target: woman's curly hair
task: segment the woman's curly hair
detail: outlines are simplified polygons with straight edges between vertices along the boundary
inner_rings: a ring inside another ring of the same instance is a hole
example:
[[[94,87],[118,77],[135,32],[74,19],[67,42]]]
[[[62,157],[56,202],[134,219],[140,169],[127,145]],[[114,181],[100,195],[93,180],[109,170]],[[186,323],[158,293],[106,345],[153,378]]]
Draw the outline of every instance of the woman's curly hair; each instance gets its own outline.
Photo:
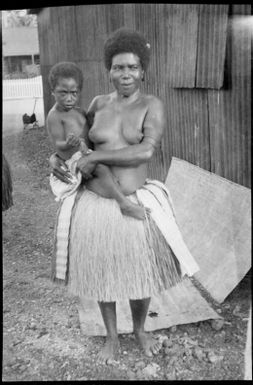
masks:
[[[150,47],[145,39],[139,32],[131,30],[124,28],[122,28],[115,31],[111,37],[109,37],[104,46],[104,62],[105,66],[108,71],[111,69],[112,60],[115,55],[122,53],[132,53],[138,56],[140,60],[143,69],[145,72],[149,64],[150,56]]]
[[[62,78],[73,78],[76,80],[79,90],[81,90],[83,86],[83,76],[82,72],[78,66],[75,63],[71,62],[59,62],[54,65],[50,70],[48,78],[51,89],[54,89],[57,85],[59,79]]]

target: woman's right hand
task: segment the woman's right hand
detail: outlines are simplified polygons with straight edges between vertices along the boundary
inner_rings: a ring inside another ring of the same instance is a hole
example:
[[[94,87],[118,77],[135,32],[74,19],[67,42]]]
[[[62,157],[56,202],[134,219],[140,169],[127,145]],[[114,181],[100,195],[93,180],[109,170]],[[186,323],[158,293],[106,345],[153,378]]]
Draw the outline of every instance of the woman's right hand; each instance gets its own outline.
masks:
[[[55,153],[51,155],[49,159],[49,163],[51,167],[51,170],[53,174],[54,175],[63,182],[70,184],[71,183],[69,170],[68,172],[67,169],[65,162],[62,159],[58,157],[56,153]]]

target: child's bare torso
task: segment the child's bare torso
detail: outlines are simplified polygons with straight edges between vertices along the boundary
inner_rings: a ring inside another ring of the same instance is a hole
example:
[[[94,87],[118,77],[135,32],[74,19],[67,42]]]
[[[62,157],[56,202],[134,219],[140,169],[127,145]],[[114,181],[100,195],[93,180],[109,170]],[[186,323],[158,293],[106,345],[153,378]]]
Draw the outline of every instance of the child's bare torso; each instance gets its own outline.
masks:
[[[55,108],[52,112],[56,115],[57,119],[62,127],[63,133],[63,140],[65,140],[69,134],[73,134],[78,137],[84,139],[88,147],[88,131],[87,122],[83,110],[78,108],[74,108],[69,111],[59,111]],[[69,149],[63,150],[57,149],[57,154],[65,160],[70,159],[73,154],[79,150],[80,150],[80,146],[76,146],[78,147],[73,147]]]

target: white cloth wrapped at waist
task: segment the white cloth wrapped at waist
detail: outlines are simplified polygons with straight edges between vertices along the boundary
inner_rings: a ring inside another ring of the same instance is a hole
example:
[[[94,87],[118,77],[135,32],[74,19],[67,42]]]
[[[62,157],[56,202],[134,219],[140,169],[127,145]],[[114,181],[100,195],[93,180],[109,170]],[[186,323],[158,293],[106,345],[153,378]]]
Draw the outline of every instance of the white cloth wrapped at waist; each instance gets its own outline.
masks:
[[[82,151],[78,151],[73,154],[71,158],[65,161],[67,168],[61,167],[66,171],[68,171],[70,175],[69,178],[71,182],[69,184],[62,181],[56,177],[52,174],[50,174],[49,182],[52,191],[55,196],[55,201],[61,201],[67,197],[75,193],[80,185],[82,181],[82,176],[81,172],[77,168],[77,162],[82,156]],[[92,152],[92,150],[88,150],[87,153]]]
[[[171,197],[169,191],[164,184],[156,180],[147,179],[143,187],[136,191],[137,197],[138,199],[143,205],[151,210],[151,217],[155,222],[180,263],[181,267],[182,275],[192,276],[194,274],[199,270],[199,267],[189,250],[184,241],[181,233],[176,221],[175,214]]]

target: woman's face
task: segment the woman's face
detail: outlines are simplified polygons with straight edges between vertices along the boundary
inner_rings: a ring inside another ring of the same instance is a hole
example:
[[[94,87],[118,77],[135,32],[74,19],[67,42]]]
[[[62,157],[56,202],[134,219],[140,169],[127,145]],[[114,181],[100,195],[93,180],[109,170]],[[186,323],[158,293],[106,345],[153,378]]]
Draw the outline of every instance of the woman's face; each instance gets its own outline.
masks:
[[[111,80],[115,88],[120,95],[127,97],[131,95],[140,88],[140,86],[144,72],[141,66],[139,57],[132,53],[122,53],[114,56],[112,60],[112,63],[110,72]]]

